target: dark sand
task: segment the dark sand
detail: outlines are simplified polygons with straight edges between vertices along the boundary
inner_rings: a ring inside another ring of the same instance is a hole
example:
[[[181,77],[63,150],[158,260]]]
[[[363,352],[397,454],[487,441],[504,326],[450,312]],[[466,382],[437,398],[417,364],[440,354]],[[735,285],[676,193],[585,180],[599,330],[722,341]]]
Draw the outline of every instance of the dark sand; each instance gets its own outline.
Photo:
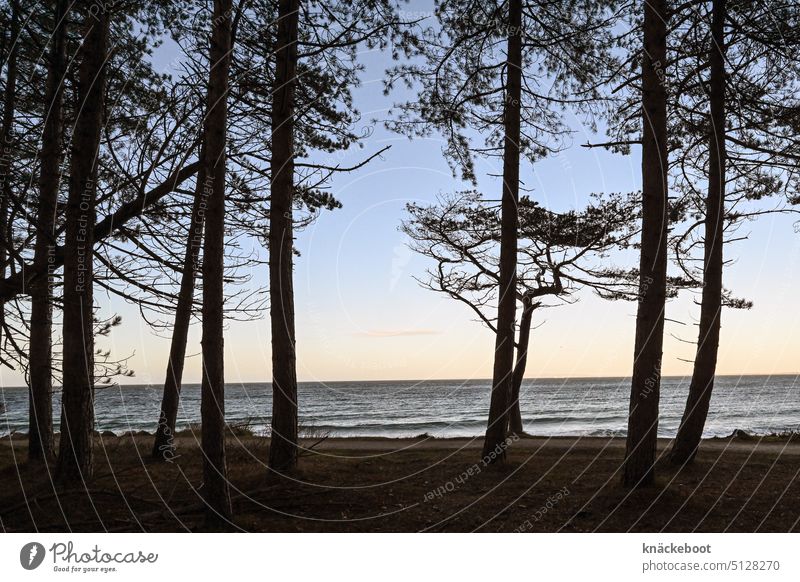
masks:
[[[694,465],[680,470],[662,461],[655,486],[632,491],[621,488],[618,471],[624,454],[624,440],[611,438],[522,438],[511,444],[508,463],[501,467],[485,467],[480,460],[480,440],[465,439],[307,439],[298,470],[283,477],[266,472],[268,440],[247,435],[229,437],[228,460],[235,516],[231,531],[476,531],[495,532],[532,531],[743,532],[800,530],[800,443],[778,439],[718,439],[705,441]],[[178,437],[178,457],[171,463],[153,463],[148,459],[152,438],[146,435],[97,438],[95,475],[85,489],[56,492],[45,468],[25,465],[25,438],[0,438],[0,525],[3,531],[203,531],[201,455],[194,435],[184,433]]]

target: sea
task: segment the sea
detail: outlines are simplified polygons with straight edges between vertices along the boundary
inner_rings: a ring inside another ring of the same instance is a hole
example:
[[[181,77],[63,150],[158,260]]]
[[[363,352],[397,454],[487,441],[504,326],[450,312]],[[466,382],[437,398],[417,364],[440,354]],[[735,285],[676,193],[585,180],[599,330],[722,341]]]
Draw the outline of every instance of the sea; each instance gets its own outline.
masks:
[[[413,437],[425,434],[436,437],[463,437],[483,434],[488,414],[490,386],[489,380],[420,380],[414,381],[308,382],[299,384],[300,435],[312,437]],[[521,390],[520,403],[525,431],[529,434],[547,436],[625,436],[630,384],[629,378],[553,378],[549,379],[525,379]],[[757,435],[800,430],[800,376],[750,376],[717,376],[704,437],[727,436],[738,429]],[[95,394],[96,430],[121,434],[132,431],[154,431],[157,423],[162,387],[158,385],[118,385],[96,390]],[[272,398],[269,382],[226,385],[226,418],[230,424],[248,428],[258,434],[269,434]],[[675,436],[684,407],[690,378],[666,377],[662,379],[659,436]],[[27,432],[28,400],[26,388],[1,387],[0,435]],[[198,427],[200,419],[200,386],[190,384],[183,387],[177,429]],[[58,422],[60,399],[57,393],[54,399],[54,419]]]

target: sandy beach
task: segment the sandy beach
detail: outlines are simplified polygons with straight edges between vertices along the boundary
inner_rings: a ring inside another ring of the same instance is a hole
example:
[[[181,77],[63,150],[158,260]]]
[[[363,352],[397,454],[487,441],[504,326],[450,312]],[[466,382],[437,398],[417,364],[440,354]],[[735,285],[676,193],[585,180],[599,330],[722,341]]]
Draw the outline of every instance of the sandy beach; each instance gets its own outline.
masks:
[[[800,492],[797,480],[800,443],[778,438],[705,440],[695,465],[680,470],[661,460],[655,486],[632,491],[619,486],[619,471],[624,453],[623,438],[521,437],[509,446],[509,463],[504,467],[488,467],[481,461],[480,439],[411,439],[355,438],[305,439],[299,469],[283,477],[267,471],[265,463],[269,439],[231,434],[228,438],[228,471],[231,479],[235,521],[229,525],[231,531],[331,531],[558,532],[625,531],[648,532],[797,531],[800,509],[793,501]],[[155,463],[149,460],[151,437],[146,434],[96,437],[96,473],[84,490],[55,491],[44,468],[24,465],[25,439],[19,436],[0,440],[0,478],[4,485],[0,500],[2,531],[202,531],[203,518],[201,458],[197,442],[200,434],[182,433],[177,438],[177,454],[171,463]],[[659,443],[660,453],[670,444],[665,440]]]

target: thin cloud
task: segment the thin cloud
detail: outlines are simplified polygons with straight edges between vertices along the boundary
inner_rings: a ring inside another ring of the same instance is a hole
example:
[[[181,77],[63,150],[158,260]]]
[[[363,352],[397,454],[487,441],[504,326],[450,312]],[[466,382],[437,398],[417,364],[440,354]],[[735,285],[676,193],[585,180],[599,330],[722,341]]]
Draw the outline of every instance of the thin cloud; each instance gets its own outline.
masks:
[[[371,330],[356,332],[352,335],[359,337],[384,338],[389,337],[427,336],[434,335],[439,335],[443,332],[433,329],[401,329],[397,330]]]

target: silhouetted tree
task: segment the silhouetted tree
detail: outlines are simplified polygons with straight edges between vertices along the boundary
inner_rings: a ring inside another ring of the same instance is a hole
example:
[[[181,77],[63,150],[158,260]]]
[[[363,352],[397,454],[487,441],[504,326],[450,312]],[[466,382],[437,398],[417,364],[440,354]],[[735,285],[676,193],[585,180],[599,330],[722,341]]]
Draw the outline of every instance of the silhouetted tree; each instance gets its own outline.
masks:
[[[708,189],[705,212],[705,232],[703,282],[699,335],[692,379],[685,411],[672,451],[672,461],[684,462],[693,457],[700,440],[708,410],[715,372],[720,335],[723,292],[722,282],[725,217],[726,150],[725,139],[726,114],[725,109],[725,69],[726,41],[724,33],[724,25],[726,17],[726,0],[712,0],[711,47],[709,53],[710,70],[708,86],[710,110],[708,177]]]
[[[202,273],[203,278],[202,341],[203,368],[201,394],[202,441],[204,489],[203,495],[208,507],[206,515],[208,523],[215,524],[229,519],[232,512],[227,471],[225,446],[224,365],[224,288],[225,181],[226,170],[227,104],[231,47],[232,0],[215,0],[210,48],[208,94],[204,132],[204,150],[203,161],[205,180],[202,184],[202,196],[207,198]]]
[[[41,161],[37,210],[35,251],[33,261],[35,268],[46,275],[38,280],[31,290],[29,361],[37,363],[29,368],[30,411],[28,456],[30,460],[47,460],[55,454],[54,445],[52,407],[53,377],[52,354],[53,300],[54,270],[48,266],[57,245],[56,221],[62,157],[64,80],[66,75],[67,11],[67,0],[56,0],[53,17],[54,29],[48,63],[47,82],[45,96],[45,118],[42,136]]]
[[[9,219],[9,206],[12,195],[12,162],[15,156],[13,151],[14,137],[14,121],[16,108],[17,92],[16,88],[20,39],[20,8],[17,0],[10,0],[9,35],[8,41],[4,30],[3,38],[8,44],[8,54],[5,66],[5,82],[4,86],[2,126],[0,132],[0,183],[0,276],[5,277],[11,242]],[[5,305],[0,311],[0,345],[2,345],[5,325]]]
[[[26,26],[18,40],[24,55],[23,97],[17,118],[24,128],[15,155],[15,167],[26,170],[14,176],[18,194],[13,197],[14,232],[11,273],[0,282],[2,305],[12,308],[11,336],[3,353],[19,365],[34,393],[42,392],[40,412],[31,411],[32,425],[38,417],[47,420],[49,394],[43,384],[61,383],[61,355],[56,349],[64,344],[49,324],[61,307],[61,282],[57,272],[64,263],[65,200],[67,188],[47,176],[53,160],[49,149],[51,124],[58,116],[59,100],[52,100],[46,89],[50,85],[38,71],[50,69],[50,59],[44,59],[48,67],[36,67],[44,48],[51,54],[59,37],[54,3],[29,3],[26,7]],[[115,11],[111,24],[116,47],[106,68],[106,92],[114,97],[103,113],[105,120],[96,175],[97,211],[105,217],[95,224],[94,258],[102,264],[104,241],[120,240],[133,219],[158,207],[161,200],[195,172],[197,167],[165,176],[173,165],[184,163],[171,147],[180,141],[180,132],[160,132],[171,120],[160,115],[162,76],[154,73],[145,57],[152,49],[153,29],[159,20],[158,1],[143,3],[118,2],[101,8]],[[76,65],[65,71],[57,86],[65,95],[61,109],[67,134],[75,127],[80,104],[75,89],[79,84]],[[114,375],[129,375],[124,359],[111,359],[109,351],[99,349],[95,354],[95,384],[108,383]],[[66,35],[66,31],[82,27],[73,23],[82,11],[74,10],[62,22],[68,54],[73,55],[80,40],[79,34]],[[119,318],[91,317],[95,335],[103,335],[119,324]],[[56,204],[50,233],[38,223],[50,215],[46,204]],[[107,276],[93,268],[95,285],[109,287]],[[33,427],[31,454],[37,455],[36,431]],[[33,192],[32,185],[43,181],[49,185],[39,192]],[[49,307],[38,295],[50,292]],[[24,295],[31,293],[30,317]],[[50,245],[43,256],[42,242]],[[166,184],[150,186],[166,178]],[[69,62],[79,62],[70,56]]]
[[[66,486],[77,486],[91,476],[93,469],[93,449],[92,444],[94,425],[94,352],[93,255],[97,178],[103,117],[109,22],[109,14],[104,10],[95,12],[87,10],[84,17],[85,38],[80,51],[79,94],[80,112],[77,117],[72,143],[69,191],[66,214],[63,308],[63,328],[64,344],[62,369],[63,383],[61,436],[59,446],[57,476]]]
[[[512,389],[514,353],[517,203],[519,196],[519,165],[522,158],[533,161],[561,148],[569,132],[556,109],[569,105],[590,109],[601,79],[609,72],[605,69],[611,16],[607,10],[614,2],[546,2],[453,0],[438,4],[436,10],[439,27],[422,35],[419,53],[423,63],[397,67],[387,83],[390,88],[397,78],[420,85],[419,100],[403,105],[403,114],[393,126],[412,135],[427,135],[434,130],[442,131],[447,141],[445,154],[466,179],[475,179],[474,155],[500,158],[502,162],[502,233],[497,328],[489,418],[484,444],[484,455],[493,462],[504,461],[507,418]],[[484,143],[478,146],[470,132],[480,133]]]
[[[489,417],[483,448],[484,458],[503,460],[505,456],[505,442],[508,423],[508,412],[511,402],[514,359],[514,332],[516,309],[516,269],[520,155],[522,82],[522,0],[509,0],[507,27],[508,36],[504,110],[503,115],[504,134],[502,203],[501,220],[498,311]],[[499,455],[491,456],[495,451],[500,451]]]
[[[262,194],[271,179],[272,112],[275,68],[274,53],[277,3],[271,0],[241,3],[237,8],[232,25],[236,40],[232,51],[229,95],[227,188],[226,199],[234,211],[226,215],[226,318],[258,318],[263,312],[262,302],[268,290],[248,285],[250,276],[264,262],[258,250],[242,254],[241,247],[268,246],[271,194]],[[356,84],[359,64],[350,60],[354,55],[346,40],[336,51],[322,41],[326,50],[310,49],[302,65],[302,83],[295,93],[296,109],[304,113],[294,120],[293,145],[296,157],[305,157],[309,148],[331,152],[345,150],[368,134],[354,131],[359,113],[351,107],[350,87]],[[175,311],[171,343],[171,354],[161,409],[169,414],[160,416],[153,453],[158,457],[171,449],[165,442],[174,429],[190,314],[186,283],[190,273],[182,269],[177,296],[171,294],[169,285],[156,287],[147,281],[171,281],[175,263],[185,264],[185,254],[178,258],[170,246],[172,239],[185,252],[185,241],[193,238],[191,225],[177,237],[167,238],[160,223],[153,229],[144,224],[136,235],[137,245],[157,249],[157,258],[140,253],[129,256],[127,270],[136,282],[138,292],[126,299],[139,303],[152,294],[150,308],[154,311]],[[334,210],[341,205],[327,188],[330,177],[337,173],[352,171],[364,165],[382,152],[385,148],[352,166],[305,160],[295,164],[291,202],[292,230],[296,232],[311,223],[323,209]],[[181,84],[200,84],[204,63],[194,57],[204,46],[191,27],[184,27],[176,32],[185,57]],[[315,42],[320,42],[320,26],[311,27]],[[156,319],[150,323],[157,328],[164,325]],[[255,238],[259,245],[251,245],[246,238]],[[229,291],[238,283],[242,284],[240,291]],[[311,20],[320,16],[309,13],[305,16]],[[179,209],[182,202],[173,199]]]
[[[272,345],[272,368],[273,406],[269,466],[274,469],[287,470],[297,463],[297,394],[293,276],[293,240],[292,207],[294,184],[294,94],[297,81],[298,19],[300,0],[280,0],[277,25],[275,88],[273,92],[270,221],[270,313]]]
[[[572,294],[580,288],[591,288],[602,297],[613,299],[632,299],[636,297],[634,281],[637,273],[604,264],[610,251],[630,248],[632,238],[638,233],[638,200],[631,196],[613,195],[604,200],[597,196],[586,209],[561,213],[548,211],[526,196],[519,200],[518,248],[515,299],[520,305],[522,316],[516,332],[516,354],[509,411],[509,431],[523,433],[519,393],[526,366],[533,313],[548,296],[562,302],[570,302]],[[497,334],[497,317],[490,313],[496,309],[500,262],[497,249],[501,236],[500,207],[484,200],[477,192],[466,192],[441,198],[437,204],[426,206],[410,204],[407,208],[410,215],[401,228],[412,240],[411,246],[417,252],[434,260],[436,265],[420,283],[427,288],[447,295],[467,305],[490,330]]]
[[[646,0],[642,3],[644,11],[641,90],[642,156],[642,223],[639,294],[634,349],[634,357],[623,482],[627,486],[643,486],[652,483],[656,453],[664,322],[667,285],[668,173],[667,88],[665,77],[666,50],[669,11],[665,0]]]
[[[376,154],[354,167],[346,168],[331,164],[297,161],[311,150],[330,152],[347,149],[365,136],[353,135],[350,128],[358,117],[352,108],[351,88],[357,84],[360,65],[356,59],[358,47],[386,46],[387,38],[397,38],[399,22],[390,0],[366,0],[355,2],[304,3],[297,0],[278,0],[277,35],[274,42],[275,79],[271,97],[271,133],[269,233],[270,307],[272,354],[272,389],[273,395],[269,468],[280,471],[290,469],[297,464],[298,431],[295,323],[293,285],[293,250],[294,209],[297,198],[326,199],[318,197],[318,187],[338,172],[350,171],[370,161]],[[308,113],[315,113],[309,122]]]
[[[193,309],[195,281],[202,245],[206,203],[205,199],[206,169],[203,151],[200,155],[201,168],[197,176],[191,212],[189,230],[180,282],[180,286],[175,313],[160,414],[156,430],[152,455],[155,459],[166,460],[174,456],[174,439],[180,396],[188,335]]]
[[[714,0],[707,10],[708,3],[687,7],[680,18],[685,23],[681,43],[675,50],[681,82],[676,85],[675,125],[681,137],[679,184],[685,192],[683,203],[698,220],[676,238],[677,257],[685,271],[695,246],[702,246],[702,295],[694,367],[686,406],[670,458],[678,465],[692,461],[700,443],[711,400],[719,346],[723,307],[748,308],[749,301],[733,298],[723,285],[724,249],[742,221],[769,213],[789,211],[782,206],[752,208],[753,203],[786,192],[791,203],[791,181],[800,158],[800,142],[797,138],[797,74],[796,49],[800,47],[800,35],[797,31],[800,8],[793,2],[776,2],[764,7],[755,3]],[[693,238],[693,231],[703,226],[703,237]],[[697,193],[704,183],[707,187],[705,197]],[[768,30],[761,25],[767,18],[772,23]]]

